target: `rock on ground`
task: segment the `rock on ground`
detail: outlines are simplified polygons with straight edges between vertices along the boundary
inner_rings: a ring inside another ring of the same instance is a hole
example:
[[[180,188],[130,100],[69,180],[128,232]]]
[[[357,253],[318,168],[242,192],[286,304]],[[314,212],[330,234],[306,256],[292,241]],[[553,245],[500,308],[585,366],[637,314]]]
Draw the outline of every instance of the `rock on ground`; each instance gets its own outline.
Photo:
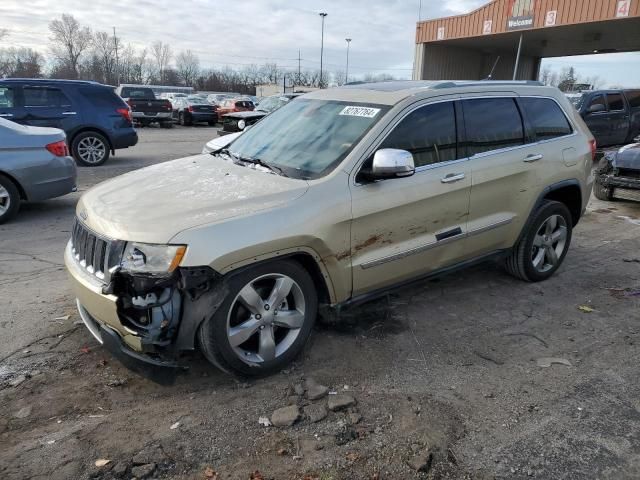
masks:
[[[133,477],[141,479],[145,478],[151,475],[155,470],[156,466],[153,462],[152,464],[148,464],[137,466],[132,468],[131,472]]]
[[[328,406],[329,410],[333,411],[337,411],[346,408],[350,406],[355,405],[356,401],[352,396],[343,394],[334,395],[330,396],[328,402]]]
[[[280,408],[273,412],[271,419],[272,424],[275,426],[290,426],[294,424],[300,417],[300,408],[296,405],[291,405],[289,406]]]
[[[308,399],[314,401],[312,400],[317,400],[322,398],[327,395],[328,391],[328,387],[319,384],[312,379],[308,379],[305,384],[306,388],[306,394]]]
[[[320,421],[327,417],[328,413],[326,407],[322,404],[311,404],[303,408],[304,415],[308,418],[310,422],[315,423]]]
[[[149,445],[142,450],[134,456],[132,460],[134,465],[143,465],[162,462],[165,458],[165,455],[160,445]]]

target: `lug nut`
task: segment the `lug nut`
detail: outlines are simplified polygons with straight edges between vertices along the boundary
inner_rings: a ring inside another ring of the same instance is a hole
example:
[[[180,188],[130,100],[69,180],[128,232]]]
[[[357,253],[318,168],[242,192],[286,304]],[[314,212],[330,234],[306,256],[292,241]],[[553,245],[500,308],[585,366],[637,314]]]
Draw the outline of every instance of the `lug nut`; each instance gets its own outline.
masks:
[[[267,304],[265,304],[264,308],[267,312],[270,308],[271,307]]]
[[[256,314],[255,316],[256,320],[260,320],[262,318],[261,314]]]

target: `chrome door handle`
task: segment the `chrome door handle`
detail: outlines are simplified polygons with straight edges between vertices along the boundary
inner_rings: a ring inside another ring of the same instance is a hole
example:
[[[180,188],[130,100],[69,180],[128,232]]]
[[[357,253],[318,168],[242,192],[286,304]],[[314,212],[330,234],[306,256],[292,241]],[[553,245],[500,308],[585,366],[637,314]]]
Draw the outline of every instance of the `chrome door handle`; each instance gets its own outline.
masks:
[[[10,118],[13,117],[13,114],[7,113],[2,113],[1,115],[0,113],[0,117],[6,118]]]
[[[61,114],[66,115],[74,115],[78,114],[74,111],[69,111],[71,112],[64,112]]]
[[[445,177],[441,178],[441,182],[446,184],[447,183],[453,183],[464,179],[466,174],[462,173],[457,173],[459,174],[447,174]]]
[[[524,160],[524,162],[530,163],[538,161],[544,158],[542,154],[530,154],[532,155],[528,155]]]

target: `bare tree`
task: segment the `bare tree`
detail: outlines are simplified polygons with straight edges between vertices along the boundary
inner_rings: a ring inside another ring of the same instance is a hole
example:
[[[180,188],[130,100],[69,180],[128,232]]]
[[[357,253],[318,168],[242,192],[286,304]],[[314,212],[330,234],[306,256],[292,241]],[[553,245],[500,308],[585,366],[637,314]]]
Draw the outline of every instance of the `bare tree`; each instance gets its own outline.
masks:
[[[194,85],[199,73],[199,58],[190,49],[179,53],[176,58],[176,69],[179,77],[185,85],[190,86]]]
[[[157,77],[158,80],[161,84],[165,79],[165,72],[172,58],[172,53],[170,45],[166,44],[161,41],[156,41],[151,46],[151,52],[155,62]]]
[[[8,36],[8,31],[5,29],[1,29],[0,27],[0,39],[1,41],[4,37]]]
[[[32,49],[26,48],[12,48],[6,49],[0,49],[0,77],[10,77],[33,78],[37,78],[42,76],[42,72],[45,64],[44,57],[38,52]]]
[[[53,55],[63,64],[69,69],[70,73],[74,78],[78,78],[78,66],[80,58],[83,54],[92,44],[92,35],[89,27],[82,27],[76,19],[71,15],[63,14],[61,18],[53,20],[49,24],[49,29],[52,35],[51,40],[53,44],[52,49]]]
[[[112,36],[105,32],[97,32],[94,34],[93,45],[93,50],[102,75],[101,81],[105,83],[111,83],[115,81],[115,76],[116,62],[115,51],[116,45]]]

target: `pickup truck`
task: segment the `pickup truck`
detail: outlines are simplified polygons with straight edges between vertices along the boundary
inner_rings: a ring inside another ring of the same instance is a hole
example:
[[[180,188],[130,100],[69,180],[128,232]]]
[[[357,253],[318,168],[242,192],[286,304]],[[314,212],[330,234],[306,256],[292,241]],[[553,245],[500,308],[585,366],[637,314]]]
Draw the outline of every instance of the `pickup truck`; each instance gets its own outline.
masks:
[[[633,90],[591,90],[567,95],[582,117],[594,136],[598,147],[602,147],[632,143],[640,134],[640,89]]]
[[[166,99],[157,99],[152,88],[125,86],[121,86],[116,89],[116,93],[126,101],[132,112],[132,117],[134,122],[142,126],[147,126],[154,122],[158,122],[162,128],[170,128],[173,126],[172,111],[172,105],[170,101]]]

